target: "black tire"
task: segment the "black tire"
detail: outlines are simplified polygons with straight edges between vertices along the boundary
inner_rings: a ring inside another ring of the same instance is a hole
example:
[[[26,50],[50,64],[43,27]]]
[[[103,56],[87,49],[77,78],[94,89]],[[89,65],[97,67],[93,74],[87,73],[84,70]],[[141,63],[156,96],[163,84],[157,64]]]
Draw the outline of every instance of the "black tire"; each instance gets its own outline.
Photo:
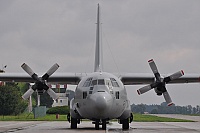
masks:
[[[73,118],[71,118],[71,129],[77,129],[77,119]]]
[[[129,119],[128,118],[123,120],[122,121],[122,129],[125,130],[129,129]]]
[[[95,122],[95,129],[98,130],[99,130],[99,122],[101,121],[97,120]]]
[[[105,120],[103,120],[102,123],[102,129],[105,130],[106,130],[107,126],[106,124],[107,124]]]

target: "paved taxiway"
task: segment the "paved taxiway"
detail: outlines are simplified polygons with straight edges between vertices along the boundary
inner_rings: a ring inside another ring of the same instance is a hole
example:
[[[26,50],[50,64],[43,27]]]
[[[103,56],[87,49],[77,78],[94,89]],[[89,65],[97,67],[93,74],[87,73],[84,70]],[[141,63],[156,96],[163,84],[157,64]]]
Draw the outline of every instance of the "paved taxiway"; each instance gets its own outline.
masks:
[[[45,122],[46,121],[40,122],[36,121],[38,122],[33,121],[29,122],[2,122],[1,120],[0,125],[0,133],[6,133],[10,132],[19,133],[67,133],[106,133],[115,133],[119,132],[119,133],[123,132],[124,133],[156,133],[154,132],[163,133],[199,133],[200,131],[200,122],[135,122],[131,123],[130,128],[130,129],[126,131],[122,131],[121,129],[121,125],[116,122],[112,122],[112,123],[108,125],[108,129],[106,131],[102,130],[96,130],[94,129],[94,125],[89,121],[85,121],[78,125],[78,129],[74,130],[70,129],[70,124],[67,122],[63,121]]]

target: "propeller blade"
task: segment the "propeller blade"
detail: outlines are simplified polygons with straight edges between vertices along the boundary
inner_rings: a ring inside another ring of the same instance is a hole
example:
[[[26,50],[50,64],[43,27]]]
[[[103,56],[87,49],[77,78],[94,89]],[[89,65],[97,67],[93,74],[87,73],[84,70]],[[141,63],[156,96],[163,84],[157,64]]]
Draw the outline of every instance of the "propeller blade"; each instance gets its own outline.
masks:
[[[145,86],[137,90],[137,92],[139,95],[144,93],[152,89],[151,85],[146,85],[148,86]]]
[[[59,96],[57,96],[57,95],[50,87],[47,91],[47,92],[50,96],[52,98],[55,100],[59,98]]]
[[[33,71],[27,64],[23,63],[21,66],[24,70],[25,71],[35,80],[39,81],[38,75],[33,72]]]
[[[175,73],[169,76],[171,80],[177,79],[184,75],[184,74],[183,70],[180,71]]]
[[[160,82],[161,81],[161,77],[159,73],[156,65],[153,59],[152,59],[148,61],[151,69],[152,69],[153,72],[155,76],[156,80],[156,81]]]
[[[165,101],[166,101],[168,106],[171,106],[173,104],[170,96],[168,92],[166,90],[164,93],[163,91],[163,95],[165,99]]]
[[[49,77],[50,76],[59,68],[59,65],[57,63],[53,65],[42,77],[43,80],[47,80]]]
[[[151,70],[152,68],[152,70],[154,74],[158,73],[158,70],[156,65],[153,59],[152,59],[147,62],[149,63]]]
[[[175,79],[177,79],[184,75],[184,73],[182,69],[181,71],[179,71],[165,78],[164,79],[165,82],[167,83]]]
[[[25,71],[32,77],[33,73],[34,74],[33,70],[26,64],[24,62],[21,66],[24,70]]]
[[[31,87],[30,89],[26,91],[26,93],[21,97],[25,100],[28,99],[32,94],[34,91]]]

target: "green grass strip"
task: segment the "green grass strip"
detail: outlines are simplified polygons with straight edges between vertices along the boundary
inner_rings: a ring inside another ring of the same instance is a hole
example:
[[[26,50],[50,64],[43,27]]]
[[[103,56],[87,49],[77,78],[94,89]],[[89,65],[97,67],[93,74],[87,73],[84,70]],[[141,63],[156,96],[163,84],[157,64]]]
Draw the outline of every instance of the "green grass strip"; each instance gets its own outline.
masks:
[[[16,116],[0,116],[0,121],[67,121],[67,115],[59,115],[59,117],[60,118],[56,119],[56,115],[51,115],[53,114],[49,115],[48,113],[45,117],[41,117],[36,119],[35,120],[33,115],[32,113],[30,114],[23,114]],[[154,116],[150,115],[138,114],[134,114],[134,121],[137,122],[193,122],[195,121],[180,119],[170,118]]]
[[[182,119],[169,118],[165,117],[160,117],[151,115],[141,114],[134,114],[134,121],[137,122],[194,122],[194,121]]]
[[[56,119],[56,115],[51,115],[47,114],[46,116],[37,118],[38,119],[34,119],[34,115],[32,113],[30,114],[23,114],[16,116],[0,116],[0,121],[67,121],[67,115],[59,115],[59,117],[60,118]]]

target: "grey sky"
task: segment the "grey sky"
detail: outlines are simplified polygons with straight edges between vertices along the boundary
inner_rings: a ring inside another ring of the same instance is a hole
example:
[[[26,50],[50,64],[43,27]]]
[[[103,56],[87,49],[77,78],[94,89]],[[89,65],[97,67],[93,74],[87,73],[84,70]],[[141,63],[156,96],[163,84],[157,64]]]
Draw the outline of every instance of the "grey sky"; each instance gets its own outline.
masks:
[[[0,0],[0,64],[7,65],[6,72],[24,72],[20,67],[23,62],[27,63],[37,72],[44,72],[56,62],[61,66],[57,72],[92,72],[94,63],[94,53],[96,26],[96,15],[97,3],[100,3],[103,29],[104,65],[104,71],[113,72],[152,73],[147,62],[149,59],[153,58],[158,66],[160,73],[172,73],[182,69],[187,73],[195,73],[200,74],[200,1],[198,0],[131,0],[112,0],[108,1],[96,0],[57,0],[31,0],[27,1],[23,0]],[[182,85],[168,85],[168,90],[171,95],[172,99],[176,104],[183,105],[200,105],[200,84],[184,84]],[[139,97],[136,93],[136,89],[142,86],[132,86],[127,88],[131,102],[137,103],[158,104],[164,101],[163,97],[157,97],[153,90]],[[113,54],[110,54],[109,46]],[[114,62],[112,56],[114,57]]]

